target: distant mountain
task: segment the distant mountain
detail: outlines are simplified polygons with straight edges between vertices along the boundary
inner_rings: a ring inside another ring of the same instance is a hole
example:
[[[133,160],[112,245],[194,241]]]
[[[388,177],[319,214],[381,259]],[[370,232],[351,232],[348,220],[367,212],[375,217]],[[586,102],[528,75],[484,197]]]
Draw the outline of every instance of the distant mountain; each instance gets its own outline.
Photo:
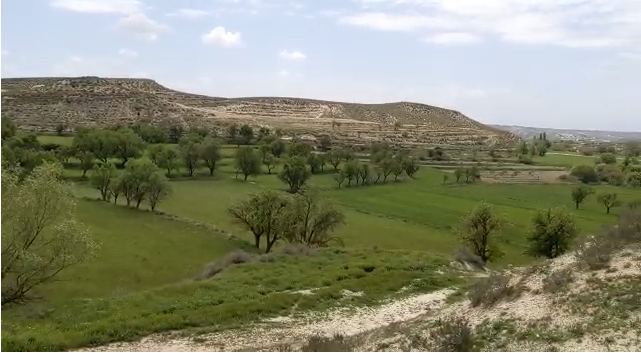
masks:
[[[488,125],[499,129],[511,132],[525,139],[529,139],[543,132],[547,134],[548,140],[565,140],[582,141],[611,142],[641,141],[641,132],[630,132],[610,131],[567,129],[560,129],[503,125]]]

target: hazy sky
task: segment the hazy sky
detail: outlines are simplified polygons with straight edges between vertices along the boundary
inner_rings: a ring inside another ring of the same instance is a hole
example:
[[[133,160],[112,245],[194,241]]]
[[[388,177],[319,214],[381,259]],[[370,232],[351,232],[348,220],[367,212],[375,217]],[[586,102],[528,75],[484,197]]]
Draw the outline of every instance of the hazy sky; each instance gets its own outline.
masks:
[[[641,0],[296,0],[185,0],[181,1],[91,0],[11,0],[2,6],[2,77],[31,76],[75,76],[82,75],[150,77],[173,89],[218,96],[293,96],[359,102],[415,101],[456,109],[481,122],[567,128],[641,130]]]

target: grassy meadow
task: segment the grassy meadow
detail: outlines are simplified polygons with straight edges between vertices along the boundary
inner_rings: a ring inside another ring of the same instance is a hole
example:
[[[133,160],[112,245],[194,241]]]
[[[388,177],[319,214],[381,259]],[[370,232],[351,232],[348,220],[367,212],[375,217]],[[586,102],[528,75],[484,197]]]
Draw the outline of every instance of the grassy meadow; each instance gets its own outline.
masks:
[[[531,218],[537,210],[564,205],[572,211],[583,234],[594,233],[604,224],[615,222],[618,211],[615,207],[609,215],[593,195],[576,211],[570,195],[573,184],[443,184],[443,171],[423,166],[414,178],[378,185],[337,189],[328,165],[325,172],[312,177],[309,184],[322,190],[323,194],[340,206],[346,216],[346,223],[335,232],[345,243],[345,248],[330,248],[288,255],[278,246],[273,255],[261,255],[250,246],[251,236],[231,220],[226,209],[251,193],[267,189],[285,190],[277,175],[264,173],[245,182],[234,177],[233,158],[235,147],[226,145],[218,169],[212,178],[204,168],[198,169],[194,178],[177,177],[171,182],[173,194],[157,207],[157,214],[145,209],[135,210],[95,200],[100,194],[81,179],[79,169],[68,169],[65,175],[74,180],[78,199],[78,216],[101,246],[95,258],[64,273],[60,280],[40,290],[44,299],[27,306],[4,311],[2,330],[2,350],[61,350],[138,338],[152,333],[183,329],[199,332],[225,329],[270,316],[321,309],[344,304],[363,305],[398,294],[400,288],[410,288],[405,293],[448,287],[463,282],[462,274],[447,269],[451,253],[461,245],[453,229],[465,215],[482,201],[488,201],[509,223],[500,235],[505,256],[491,266],[522,265],[531,261],[524,251]],[[231,266],[211,280],[193,281],[208,263],[221,258],[240,248],[252,255],[248,262]],[[542,165],[592,164],[595,157],[570,156],[550,154],[535,161]],[[641,189],[597,185],[597,192],[617,192],[622,202],[641,199]],[[42,136],[41,142],[70,145],[70,137]],[[363,296],[344,296],[343,290],[363,292]],[[299,290],[313,290],[313,295],[302,295]]]

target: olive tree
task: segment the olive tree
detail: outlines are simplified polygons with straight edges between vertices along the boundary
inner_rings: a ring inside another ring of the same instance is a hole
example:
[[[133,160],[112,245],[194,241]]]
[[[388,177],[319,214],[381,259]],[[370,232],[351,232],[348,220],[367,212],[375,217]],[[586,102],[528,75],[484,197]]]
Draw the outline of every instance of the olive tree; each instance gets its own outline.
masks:
[[[158,172],[154,172],[149,178],[146,185],[147,200],[152,211],[154,211],[157,205],[168,196],[170,195],[172,190],[170,185],[165,176]]]
[[[71,267],[81,263],[92,255],[97,247],[88,234],[87,230],[75,217],[76,200],[73,194],[73,186],[61,179],[62,169],[59,164],[45,163],[35,169],[21,181],[19,169],[6,164],[2,165],[1,220],[2,240],[1,307],[25,302],[33,298],[33,290],[54,280],[60,273]]]
[[[528,253],[533,256],[538,257],[555,258],[567,252],[578,233],[577,225],[571,214],[563,207],[557,207],[537,212],[532,219],[533,227],[528,237],[529,244]]]
[[[498,258],[503,255],[498,245],[498,238],[505,223],[504,218],[498,215],[490,204],[483,202],[473,209],[468,215],[464,217],[458,231],[465,246],[467,246],[478,256],[485,262]]]
[[[199,144],[199,156],[203,161],[209,170],[211,176],[213,176],[218,161],[222,158],[220,150],[220,146],[217,141],[210,137],[207,137],[203,142]]]

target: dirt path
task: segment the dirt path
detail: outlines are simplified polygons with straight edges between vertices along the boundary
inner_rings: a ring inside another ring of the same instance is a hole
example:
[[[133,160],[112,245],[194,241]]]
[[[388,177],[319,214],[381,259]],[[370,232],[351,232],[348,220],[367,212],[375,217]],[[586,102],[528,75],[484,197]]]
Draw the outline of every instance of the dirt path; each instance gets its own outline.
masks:
[[[107,351],[130,351],[139,352],[146,351],[169,352],[216,351],[252,351],[274,347],[280,344],[289,344],[301,341],[312,334],[327,335],[342,334],[346,336],[350,336],[384,327],[393,323],[411,320],[441,307],[445,298],[453,291],[449,290],[442,290],[436,292],[413,296],[374,307],[344,308],[314,315],[301,319],[295,319],[287,317],[274,318],[244,330],[233,330],[192,338],[186,337],[172,338],[166,335],[153,335],[136,342],[122,343],[116,343],[90,349],[84,351],[102,352]]]

